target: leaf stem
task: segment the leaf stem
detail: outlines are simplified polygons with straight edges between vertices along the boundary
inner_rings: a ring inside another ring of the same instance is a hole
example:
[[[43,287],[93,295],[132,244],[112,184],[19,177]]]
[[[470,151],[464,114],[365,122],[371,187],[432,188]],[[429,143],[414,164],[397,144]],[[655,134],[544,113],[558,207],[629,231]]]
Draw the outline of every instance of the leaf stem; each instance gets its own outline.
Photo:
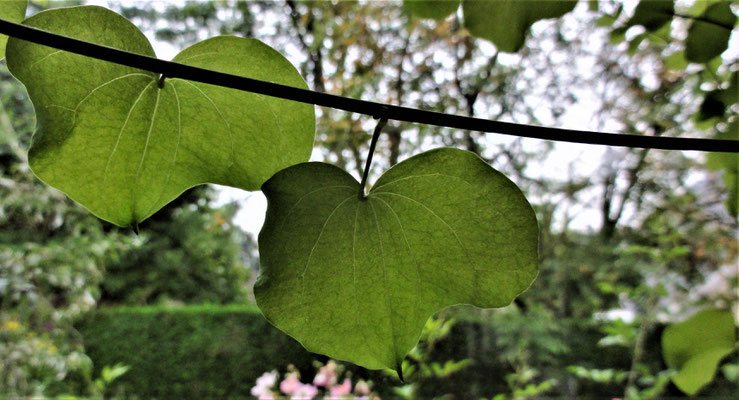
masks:
[[[360,200],[365,200],[366,198],[365,188],[368,175],[376,145],[378,139],[383,127],[387,124],[388,120],[383,116],[378,122],[374,130],[370,145],[369,151],[364,169],[363,176],[360,185],[358,196]]]

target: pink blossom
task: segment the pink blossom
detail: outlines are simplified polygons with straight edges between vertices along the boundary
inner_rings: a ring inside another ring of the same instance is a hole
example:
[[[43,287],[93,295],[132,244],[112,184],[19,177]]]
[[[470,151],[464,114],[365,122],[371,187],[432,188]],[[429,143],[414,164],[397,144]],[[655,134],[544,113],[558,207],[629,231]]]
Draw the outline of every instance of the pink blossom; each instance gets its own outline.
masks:
[[[318,394],[318,389],[312,385],[308,384],[303,384],[294,391],[291,396],[291,400],[310,400]]]
[[[302,384],[297,377],[296,374],[289,374],[280,384],[280,390],[285,394],[291,394],[301,387]]]
[[[316,386],[324,386],[329,388],[336,384],[337,380],[337,377],[335,373],[336,367],[336,363],[331,360],[324,366],[320,368],[314,379],[313,384]]]
[[[355,394],[369,395],[370,391],[369,386],[364,380],[359,380],[355,386],[355,390],[354,388]]]
[[[278,375],[277,371],[273,370],[272,372],[266,372],[261,376],[257,379],[256,386],[271,388],[276,383]]]
[[[251,394],[261,400],[270,400],[274,399],[273,393],[271,391],[272,385],[273,387],[276,382],[278,374],[276,370],[271,372],[266,372],[256,380],[256,386],[251,389]]]
[[[342,384],[337,386],[335,386],[330,389],[330,393],[332,397],[339,397],[344,396],[350,393],[351,391],[351,383],[350,379],[346,378]]]

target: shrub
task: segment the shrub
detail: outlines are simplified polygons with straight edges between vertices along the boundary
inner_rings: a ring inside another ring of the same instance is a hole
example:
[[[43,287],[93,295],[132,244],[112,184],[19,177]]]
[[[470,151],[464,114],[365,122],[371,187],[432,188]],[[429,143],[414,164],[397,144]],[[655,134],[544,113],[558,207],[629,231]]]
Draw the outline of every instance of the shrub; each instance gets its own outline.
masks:
[[[97,375],[102,366],[120,363],[130,366],[130,371],[113,383],[112,392],[120,391],[143,398],[225,398],[248,397],[256,379],[266,370],[280,369],[291,363],[300,369],[311,370],[314,356],[305,350],[295,341],[271,326],[254,306],[238,305],[222,306],[201,305],[173,308],[157,306],[103,308],[85,318],[78,326],[83,336],[87,353],[93,361]]]

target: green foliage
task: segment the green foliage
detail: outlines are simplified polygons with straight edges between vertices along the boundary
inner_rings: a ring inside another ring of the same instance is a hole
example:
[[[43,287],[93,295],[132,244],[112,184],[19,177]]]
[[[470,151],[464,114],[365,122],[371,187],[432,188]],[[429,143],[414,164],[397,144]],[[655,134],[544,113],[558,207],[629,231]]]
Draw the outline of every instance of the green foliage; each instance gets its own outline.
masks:
[[[674,0],[641,0],[638,4],[631,19],[628,21],[627,26],[642,25],[649,31],[656,31],[664,25],[672,20],[674,13]]]
[[[70,325],[83,314],[94,307],[105,266],[115,261],[123,249],[130,245],[129,237],[113,232],[105,232],[103,223],[58,191],[39,182],[28,168],[25,151],[34,122],[32,108],[18,82],[12,79],[3,64],[0,70],[0,350],[2,361],[0,372],[0,393],[11,397],[39,397],[72,391],[87,393],[91,384],[91,364],[78,340],[79,335]]]
[[[39,127],[30,150],[29,159],[34,172],[47,183],[58,188],[102,218],[121,226],[137,225],[191,186],[209,182],[255,190],[275,171],[309,158],[314,134],[314,114],[312,106],[230,89],[175,79],[160,80],[156,74],[64,52],[12,38],[8,46],[8,65],[12,73],[25,84],[38,114]],[[214,70],[306,88],[305,82],[285,58],[258,40],[216,36],[182,51],[173,61]],[[155,57],[147,38],[132,24],[110,10],[98,7],[76,7],[42,12],[26,20],[29,25],[74,37]],[[91,24],[72,23],[87,19]]]
[[[704,12],[693,21],[689,29],[685,44],[686,50],[686,58],[691,61],[705,63],[718,56],[728,48],[730,37],[737,18],[731,11],[731,1],[717,1],[706,8]]]
[[[477,0],[464,0],[463,6],[465,26],[472,34],[492,41],[501,52],[516,52],[523,47],[528,30],[534,22],[544,19],[560,17],[574,9],[577,1],[569,0],[562,1],[558,0],[532,1],[502,0],[487,1]]]
[[[444,18],[454,12],[459,8],[460,0],[403,0],[403,4],[406,9],[413,14],[421,18],[429,18],[439,20]]]
[[[532,24],[540,20],[559,17],[573,10],[578,0],[529,0],[525,1],[511,0],[462,0],[465,27],[474,35],[492,41],[501,52],[516,52],[523,47],[527,33]],[[457,9],[459,1],[404,0],[404,6],[413,14],[422,18],[442,19]]]
[[[14,22],[19,22],[23,20],[25,16],[27,5],[27,0],[5,0],[0,3],[0,18]],[[6,35],[0,35],[0,59],[5,58],[5,51],[8,38]]]
[[[735,153],[711,153],[707,155],[707,165],[710,169],[722,171],[722,178],[729,192],[726,204],[728,211],[736,218],[739,214],[739,154]],[[729,123],[726,131],[719,131],[718,138],[725,139],[739,140],[739,118],[735,118],[733,122]]]
[[[107,393],[120,393],[141,398],[229,398],[247,397],[255,381],[264,371],[281,368],[291,363],[301,369],[310,370],[313,356],[305,351],[294,341],[267,323],[255,307],[241,305],[223,306],[202,305],[173,308],[159,307],[103,308],[89,315],[78,326],[84,338],[86,351],[97,366],[122,363],[130,367],[128,372],[113,382]]]
[[[305,163],[283,170],[268,181],[263,188],[269,202],[266,220],[259,238],[262,271],[254,290],[258,305],[273,324],[297,339],[309,350],[353,362],[368,368],[399,368],[403,357],[415,344],[428,317],[443,307],[463,303],[486,307],[504,307],[530,285],[537,273],[537,223],[530,205],[513,183],[472,153],[454,149],[442,148],[423,153],[398,164],[379,178],[365,199],[359,197],[359,184],[346,172],[329,164]]]
[[[207,206],[197,207],[190,205],[175,209],[169,219],[150,219],[136,240],[137,244],[121,255],[120,259],[106,268],[106,275],[101,284],[101,302],[107,304],[118,304],[141,305],[165,302],[194,303],[230,303],[247,301],[247,292],[245,284],[249,277],[249,271],[242,261],[242,245],[248,244],[250,239],[230,222],[237,209],[232,206],[215,209]]]
[[[665,361],[668,366],[679,371],[671,378],[676,386],[689,395],[694,395],[704,386],[712,381],[720,360],[735,350],[736,331],[735,322],[730,312],[709,309],[700,312],[685,321],[672,325],[665,329],[662,339],[662,349]]]

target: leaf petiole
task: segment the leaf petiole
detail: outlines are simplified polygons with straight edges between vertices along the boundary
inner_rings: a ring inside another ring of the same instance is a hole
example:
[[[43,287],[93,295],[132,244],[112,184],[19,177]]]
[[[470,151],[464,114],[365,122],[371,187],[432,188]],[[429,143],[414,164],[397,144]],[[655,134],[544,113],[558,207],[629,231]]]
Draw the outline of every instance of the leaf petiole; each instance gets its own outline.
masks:
[[[359,191],[358,196],[361,201],[366,199],[365,187],[368,176],[369,170],[376,145],[378,139],[383,127],[387,124],[388,120],[383,117],[378,122],[374,130],[370,145],[369,151],[364,169]]]

